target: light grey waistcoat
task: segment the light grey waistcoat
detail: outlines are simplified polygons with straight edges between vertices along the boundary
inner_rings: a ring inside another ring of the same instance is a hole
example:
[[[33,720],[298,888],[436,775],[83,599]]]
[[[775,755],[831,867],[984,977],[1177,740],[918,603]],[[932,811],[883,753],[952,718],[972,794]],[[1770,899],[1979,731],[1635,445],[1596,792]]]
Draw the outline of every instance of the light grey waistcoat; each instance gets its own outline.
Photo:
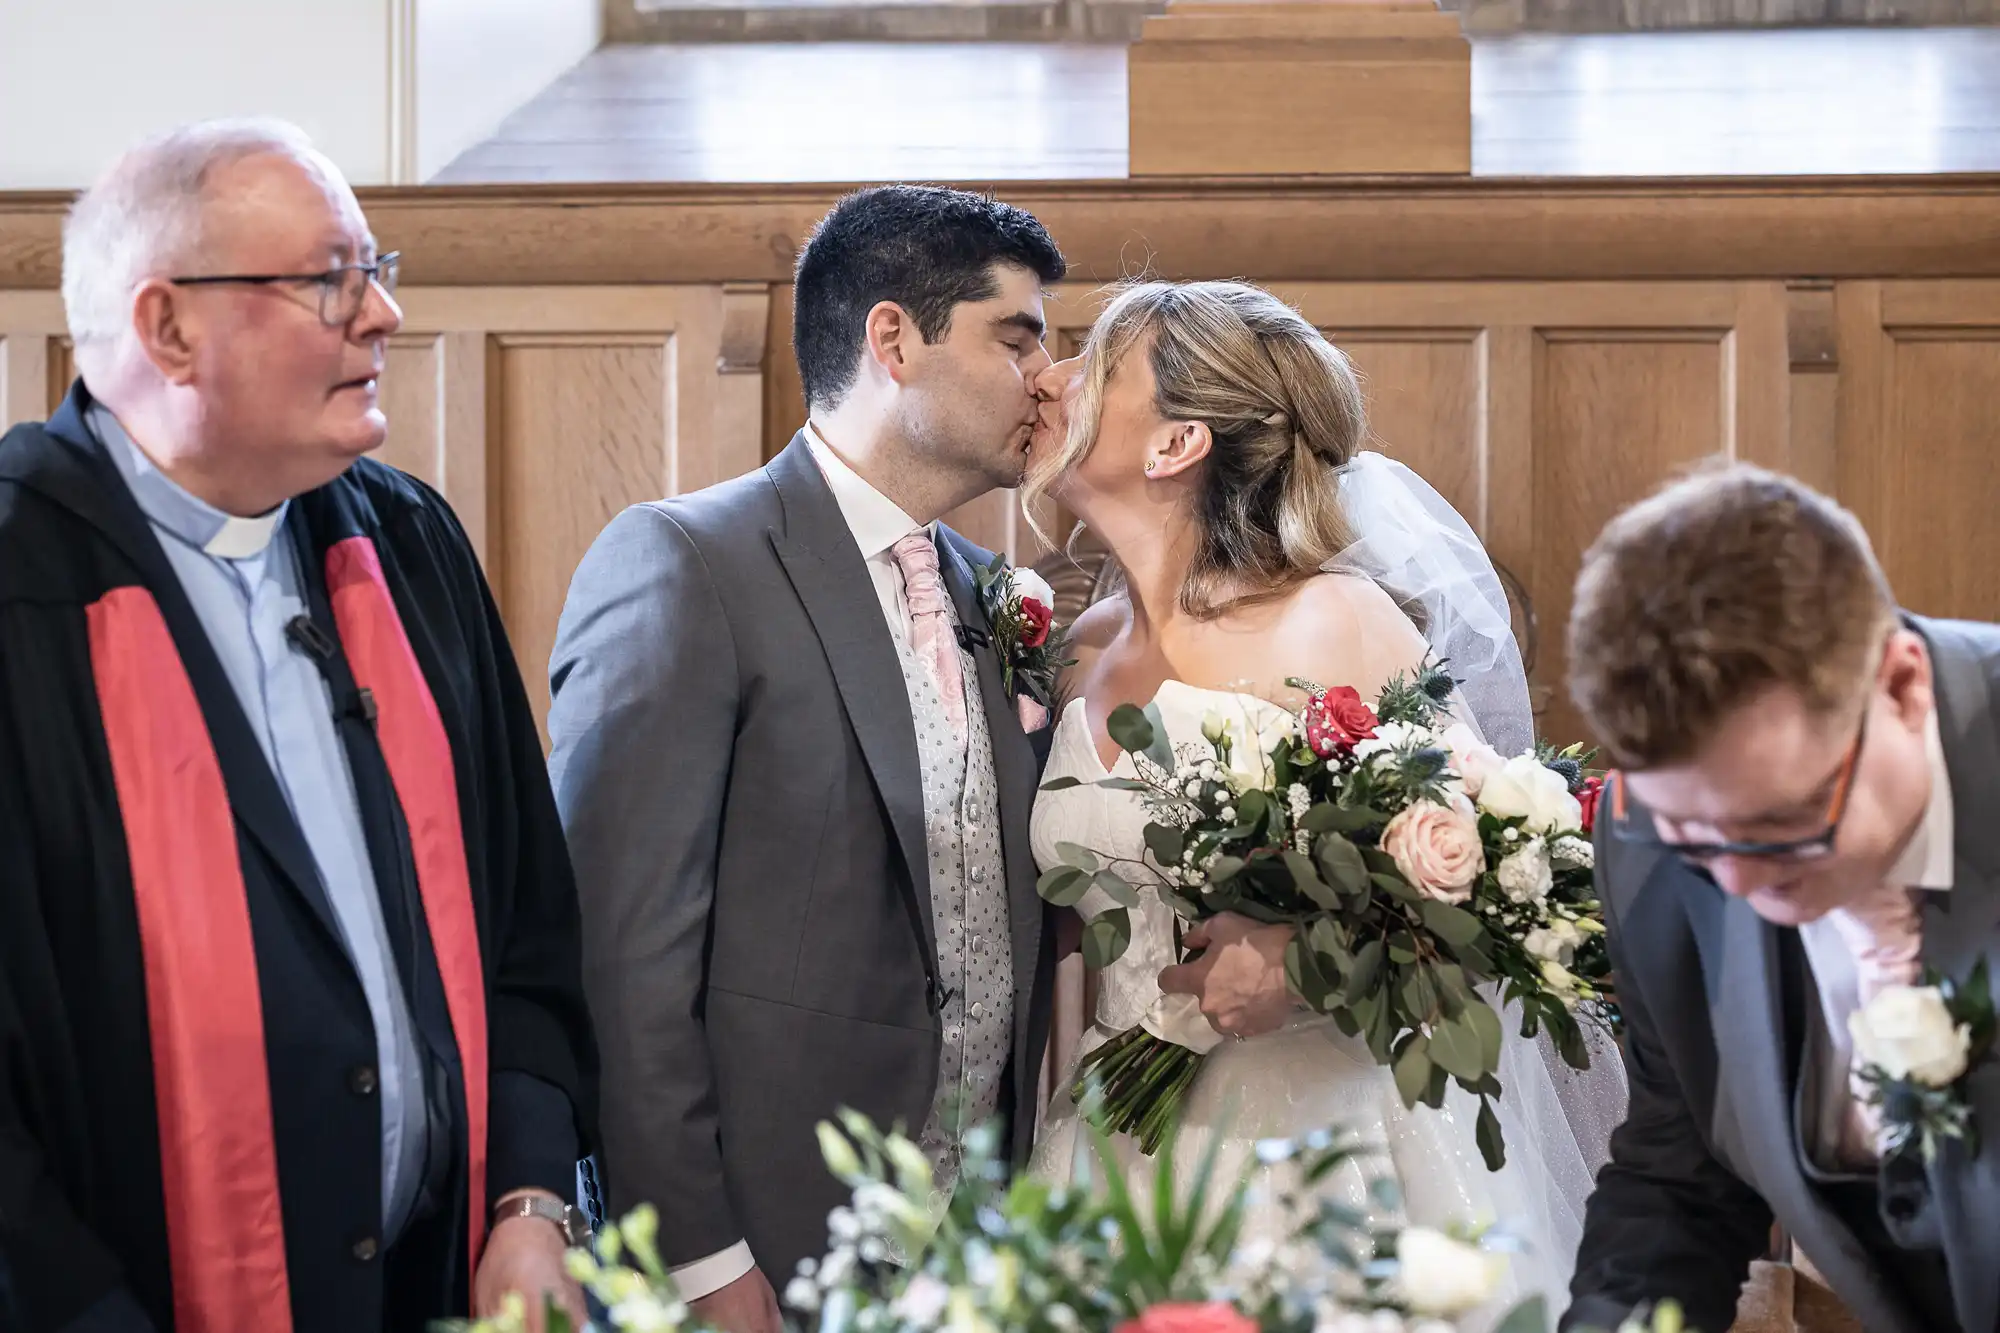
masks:
[[[938,1083],[931,1112],[918,1142],[935,1167],[937,1189],[947,1193],[958,1178],[963,1134],[997,1112],[1001,1082],[1012,1055],[1014,986],[1009,914],[993,753],[974,660],[959,648],[969,734],[967,748],[958,745],[930,671],[904,640],[897,647],[916,731],[923,784],[931,901],[937,944],[938,979],[945,996],[940,1013],[943,1034]]]

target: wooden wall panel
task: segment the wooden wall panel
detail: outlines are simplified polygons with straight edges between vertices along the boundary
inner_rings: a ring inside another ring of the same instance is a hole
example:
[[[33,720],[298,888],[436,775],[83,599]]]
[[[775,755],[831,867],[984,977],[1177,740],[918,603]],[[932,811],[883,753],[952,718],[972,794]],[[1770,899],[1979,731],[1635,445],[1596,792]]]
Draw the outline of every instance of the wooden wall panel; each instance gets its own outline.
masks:
[[[0,432],[17,422],[44,419],[61,400],[69,382],[70,352],[59,295],[53,291],[0,291]]]
[[[1566,742],[1586,734],[1560,685],[1557,659],[1567,660],[1559,647],[1583,550],[1608,520],[1668,476],[1707,455],[1727,451],[1725,341],[1716,338],[1666,337],[1645,340],[1601,334],[1573,334],[1544,337],[1538,355],[1533,524],[1547,538],[1535,544],[1532,564],[1519,571],[1535,601],[1546,648],[1559,648],[1542,662],[1538,682],[1548,688],[1541,725],[1548,735]]]
[[[1411,331],[1332,330],[1326,334],[1349,355],[1362,377],[1372,437],[1369,445],[1419,473],[1464,515],[1476,530],[1483,530],[1485,518],[1484,398],[1485,394],[1483,332],[1476,330]]]
[[[547,710],[546,666],[572,573],[593,539],[628,505],[659,497],[671,490],[675,408],[672,339],[529,335],[498,339],[492,527],[498,597],[506,610],[515,650],[525,666],[536,665],[527,686],[539,717]]]
[[[1838,493],[1866,524],[1898,598],[1913,610],[1938,615],[2000,620],[2000,475],[2000,282],[1885,282],[1845,284],[1836,292],[1840,373]]]
[[[445,384],[442,334],[400,334],[390,340],[384,372],[379,381],[380,404],[389,423],[388,439],[375,457],[441,489],[446,481],[440,403]]]

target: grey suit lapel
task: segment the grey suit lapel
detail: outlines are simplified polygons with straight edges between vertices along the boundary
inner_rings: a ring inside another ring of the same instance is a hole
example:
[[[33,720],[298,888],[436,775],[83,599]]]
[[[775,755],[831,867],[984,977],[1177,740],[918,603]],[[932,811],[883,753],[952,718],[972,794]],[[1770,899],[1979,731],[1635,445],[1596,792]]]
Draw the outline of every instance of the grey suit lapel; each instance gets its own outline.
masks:
[[[1700,910],[1691,911],[1706,972],[1717,979],[1710,994],[1712,1029],[1723,1044],[1716,1099],[1714,1137],[1729,1146],[1738,1171],[1747,1171],[1760,1194],[1813,1262],[1835,1279],[1838,1290],[1868,1328],[1916,1328],[1900,1301],[1873,1276],[1880,1257],[1870,1255],[1815,1191],[1803,1172],[1793,1116],[1793,1091],[1797,1067],[1788,1034],[1780,957],[1781,933],[1743,903],[1706,884]]]
[[[1003,853],[1009,888],[1010,930],[1015,974],[1015,1050],[1017,1062],[1024,1060],[1032,1044],[1027,1040],[1042,936],[1042,913],[1030,842],[1029,821],[1037,785],[1035,752],[1019,721],[1017,710],[1003,688],[997,647],[989,641],[970,650],[976,666],[999,787]],[[941,571],[962,625],[987,632],[990,623],[978,597],[971,565],[959,547],[960,537],[941,526],[939,533]]]
[[[814,625],[904,859],[906,903],[923,948],[927,972],[934,978],[936,953],[931,907],[922,772],[911,711],[899,659],[858,547],[801,434],[767,468],[786,512],[786,531],[771,531],[770,539]]]
[[[1954,882],[1951,891],[1925,895],[1924,961],[1940,972],[1962,981],[1981,957],[2000,969],[1995,933],[2000,933],[2000,830],[1993,825],[2000,808],[2000,738],[1996,738],[1988,655],[1958,627],[1915,621],[1930,646],[1939,721],[1954,808]],[[1966,1085],[1978,1128],[1978,1153],[1968,1156],[1962,1144],[1947,1143],[1927,1171],[1960,1323],[1965,1330],[1991,1330],[2000,1319],[2000,1268],[1992,1260],[1994,1238],[2000,1235],[2000,1066],[1991,1055],[1971,1073]]]

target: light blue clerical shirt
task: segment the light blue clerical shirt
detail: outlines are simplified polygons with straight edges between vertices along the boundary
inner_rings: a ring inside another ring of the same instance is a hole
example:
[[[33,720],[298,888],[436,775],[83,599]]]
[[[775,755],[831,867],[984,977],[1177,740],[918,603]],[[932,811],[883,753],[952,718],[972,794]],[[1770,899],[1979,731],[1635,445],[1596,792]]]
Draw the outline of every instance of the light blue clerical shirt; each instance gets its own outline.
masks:
[[[395,1237],[406,1217],[423,1174],[426,1120],[423,1076],[415,1033],[389,938],[348,759],[333,716],[331,693],[317,666],[288,639],[285,626],[307,610],[295,552],[279,535],[288,505],[255,519],[233,518],[189,493],[161,472],[110,412],[97,405],[89,419],[161,543],[223,666],[312,855],[369,1006],[376,1038],[382,1118],[382,1188],[384,1236]]]

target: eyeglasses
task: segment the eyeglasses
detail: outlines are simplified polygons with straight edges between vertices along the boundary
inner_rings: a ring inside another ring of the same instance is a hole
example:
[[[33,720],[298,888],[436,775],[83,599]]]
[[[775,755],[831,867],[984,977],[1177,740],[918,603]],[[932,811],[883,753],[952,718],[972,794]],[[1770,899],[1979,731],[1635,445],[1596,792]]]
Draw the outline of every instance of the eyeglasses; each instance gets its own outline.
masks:
[[[318,274],[242,275],[205,275],[170,278],[173,284],[181,286],[240,284],[267,286],[286,284],[317,284],[320,290],[318,311],[321,321],[331,327],[344,327],[360,315],[371,282],[381,287],[385,294],[394,295],[399,275],[400,252],[391,252],[379,257],[374,263],[343,265]]]
[[[1701,865],[1725,857],[1778,861],[1813,861],[1831,855],[1847,805],[1866,732],[1867,714],[1865,708],[1856,734],[1831,778],[1834,788],[1822,831],[1804,838],[1780,841],[1742,841],[1688,842],[1665,839],[1641,831],[1628,816],[1625,786],[1621,775],[1612,775],[1612,835],[1618,841],[1657,848]]]

